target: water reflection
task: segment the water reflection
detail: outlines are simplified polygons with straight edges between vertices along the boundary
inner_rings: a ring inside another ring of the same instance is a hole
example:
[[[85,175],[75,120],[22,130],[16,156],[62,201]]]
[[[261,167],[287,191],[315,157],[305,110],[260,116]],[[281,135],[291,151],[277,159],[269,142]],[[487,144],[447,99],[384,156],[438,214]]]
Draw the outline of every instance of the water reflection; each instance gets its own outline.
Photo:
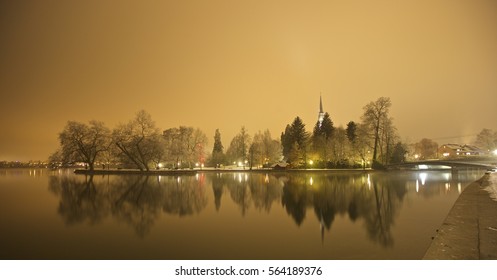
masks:
[[[48,189],[60,197],[58,212],[63,218],[67,225],[88,221],[89,224],[97,224],[109,215],[119,221],[130,225],[141,238],[147,235],[162,212],[174,215],[183,216],[198,213],[207,205],[207,198],[204,190],[203,181],[190,177],[166,177],[160,178],[156,176],[106,176],[102,177],[86,176],[51,176]]]
[[[50,177],[49,190],[59,197],[58,213],[67,225],[86,223],[90,225],[98,224],[109,217],[132,227],[138,237],[144,238],[149,235],[156,222],[164,215],[174,216],[180,218],[199,215],[211,206],[215,213],[223,212],[223,205],[234,204],[241,218],[245,217],[253,210],[270,214],[275,207],[281,207],[298,229],[309,219],[319,224],[321,242],[324,242],[326,233],[332,231],[335,220],[339,217],[348,219],[352,223],[360,223],[364,229],[369,240],[384,247],[392,247],[395,242],[392,229],[403,203],[409,192],[417,196],[428,197],[462,191],[461,178],[458,174],[434,173],[427,172],[421,173],[410,172],[394,174],[378,173],[211,173],[206,172],[191,176],[63,176],[55,173]],[[475,179],[482,173],[476,173]]]

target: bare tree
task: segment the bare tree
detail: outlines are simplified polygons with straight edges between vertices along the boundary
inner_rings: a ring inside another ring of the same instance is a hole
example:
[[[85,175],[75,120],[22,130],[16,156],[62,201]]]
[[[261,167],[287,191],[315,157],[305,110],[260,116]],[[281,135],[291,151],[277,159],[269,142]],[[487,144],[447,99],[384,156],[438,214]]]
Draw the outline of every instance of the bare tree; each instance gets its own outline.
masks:
[[[196,162],[203,163],[205,159],[205,147],[208,141],[205,133],[198,129],[191,127],[180,126],[179,128],[172,128],[168,129],[163,132],[163,138],[165,142],[167,153],[167,158],[169,162],[172,162],[173,166],[182,162],[187,162],[189,167],[192,168],[192,163]]]
[[[227,150],[227,154],[228,160],[237,162],[241,162],[244,166],[246,160],[248,160],[248,154],[251,140],[252,139],[243,125],[240,131],[232,140]]]
[[[136,114],[135,118],[126,124],[121,124],[116,127],[113,132],[113,141],[118,148],[121,154],[131,161],[134,165],[142,171],[145,170],[150,170],[149,164],[152,163],[158,152],[163,146],[159,130],[155,125],[150,115],[146,111],[142,110]]]
[[[61,147],[61,153],[63,161],[68,162],[72,162],[81,161],[88,165],[90,170],[94,170],[94,163],[101,154],[109,148],[110,131],[102,122],[96,121],[90,121],[89,126],[83,123],[72,121],[68,121],[63,131],[59,134],[59,138]]]
[[[352,148],[354,152],[358,155],[361,161],[362,167],[365,168],[371,158],[371,156],[370,151],[372,146],[371,139],[368,134],[368,129],[366,125],[362,124],[358,124],[355,131],[356,135],[355,139],[352,143]]]
[[[418,154],[419,158],[421,159],[425,159],[436,158],[437,156],[438,147],[438,143],[430,139],[424,138],[419,141],[419,142],[415,143],[415,153]]]
[[[495,132],[490,129],[483,129],[476,137],[474,144],[480,148],[483,149],[487,151],[494,151],[497,147],[497,132]]]
[[[372,132],[372,136],[374,140],[373,151],[373,155],[372,159],[374,164],[377,160],[378,152],[379,145],[381,140],[381,130],[384,128],[385,120],[389,119],[388,115],[391,104],[390,98],[386,97],[379,97],[375,102],[371,102],[364,106],[364,112],[362,116],[362,120],[364,124],[368,126]]]
[[[262,132],[260,131],[254,135],[254,138],[249,150],[250,156],[250,162],[251,166],[255,165],[262,166],[277,162],[281,159],[282,155],[281,150],[281,144],[276,140],[272,139],[269,130]]]

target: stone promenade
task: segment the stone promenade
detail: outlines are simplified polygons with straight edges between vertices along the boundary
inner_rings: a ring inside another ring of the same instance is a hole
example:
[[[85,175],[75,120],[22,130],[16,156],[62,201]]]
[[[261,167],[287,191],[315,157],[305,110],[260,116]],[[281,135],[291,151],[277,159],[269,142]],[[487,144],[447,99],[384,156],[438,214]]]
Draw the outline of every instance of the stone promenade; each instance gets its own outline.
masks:
[[[456,202],[438,231],[426,253],[423,259],[454,260],[497,259],[497,179],[497,173],[492,173],[488,172],[481,179],[466,187]]]

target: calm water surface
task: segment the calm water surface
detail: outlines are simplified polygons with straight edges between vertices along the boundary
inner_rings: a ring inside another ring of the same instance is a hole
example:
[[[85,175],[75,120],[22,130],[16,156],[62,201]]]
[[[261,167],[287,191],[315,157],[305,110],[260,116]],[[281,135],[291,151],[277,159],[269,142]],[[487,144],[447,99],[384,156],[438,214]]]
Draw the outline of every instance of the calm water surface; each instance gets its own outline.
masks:
[[[421,259],[434,235],[462,190],[470,183],[484,175],[482,170],[468,170],[455,173],[438,171],[421,172],[358,173],[350,172],[262,173],[199,173],[193,176],[86,176],[73,174],[72,170],[16,169],[0,169],[0,259]]]

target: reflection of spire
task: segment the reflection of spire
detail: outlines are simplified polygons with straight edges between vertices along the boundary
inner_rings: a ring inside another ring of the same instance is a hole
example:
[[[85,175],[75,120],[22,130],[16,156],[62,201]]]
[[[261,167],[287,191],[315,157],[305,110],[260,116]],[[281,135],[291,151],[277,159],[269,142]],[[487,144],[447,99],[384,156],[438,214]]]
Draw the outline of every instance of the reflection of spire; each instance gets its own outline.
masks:
[[[318,115],[319,127],[321,127],[322,121],[323,123],[325,112],[324,114],[322,103],[322,97],[320,93],[320,110]]]
[[[320,217],[320,224],[321,236],[322,244],[324,244],[324,239],[325,225],[324,218],[321,210]]]

